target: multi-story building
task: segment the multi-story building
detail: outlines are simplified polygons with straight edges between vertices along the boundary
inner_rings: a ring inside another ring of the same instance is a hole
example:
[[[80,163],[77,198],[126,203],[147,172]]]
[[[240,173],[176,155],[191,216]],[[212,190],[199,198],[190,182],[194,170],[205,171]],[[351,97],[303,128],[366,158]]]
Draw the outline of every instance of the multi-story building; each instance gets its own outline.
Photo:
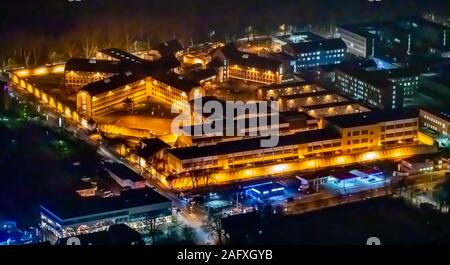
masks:
[[[141,233],[154,219],[158,224],[163,223],[170,222],[172,218],[172,202],[167,198],[148,188],[132,190],[122,191],[121,195],[108,198],[96,197],[82,197],[75,194],[65,194],[59,198],[52,198],[42,203],[40,207],[41,227],[55,235],[58,238],[90,233],[107,230],[109,226],[116,224],[125,224]]]
[[[448,137],[450,134],[450,112],[442,110],[437,109],[425,108],[422,107],[420,110],[420,125],[421,127],[430,129],[436,132],[440,136]]]
[[[119,61],[103,60],[92,59],[78,58],[71,58],[66,62],[64,75],[65,85],[71,88],[77,89],[87,84],[95,82],[118,74],[125,71],[127,69],[123,62]]]
[[[215,66],[218,70],[222,81],[227,81],[230,79],[236,79],[254,83],[267,84],[281,83],[289,77],[288,68],[280,61],[275,59],[263,57],[258,55],[239,51],[233,43],[229,43],[223,47],[219,48],[212,53],[211,60],[215,64],[208,64],[212,67]]]
[[[404,109],[403,110],[378,112],[377,111],[337,116],[324,118],[324,122],[323,126],[335,128],[342,137],[342,150],[349,153],[358,152],[383,148],[389,149],[401,146],[417,144],[419,140],[418,137],[418,128],[419,120],[417,110]]]
[[[343,40],[346,44],[349,52],[357,56],[367,58],[375,57],[390,61],[395,64],[405,61],[409,56],[417,53],[444,56],[450,53],[450,28],[444,25],[440,24],[422,18],[415,17],[403,19],[359,24],[345,25],[337,27],[337,33]]]
[[[89,84],[81,88],[77,94],[77,111],[87,117],[96,117],[113,111],[119,108],[123,108],[124,100],[128,98],[135,103],[147,99],[146,78],[145,74],[128,71],[127,72]]]
[[[282,46],[282,51],[289,55],[294,59],[290,62],[290,66],[293,68],[294,72],[301,69],[313,67],[320,65],[333,64],[337,64],[343,61],[347,52],[347,48],[345,43],[340,39],[326,39],[322,40],[316,41],[297,43],[290,43]]]
[[[404,97],[403,86],[397,84],[389,80],[377,78],[375,74],[361,69],[350,67],[348,68],[342,67],[335,70],[335,88],[340,92],[362,102],[370,107],[373,107],[382,110],[397,109],[403,107],[403,99]]]
[[[304,131],[289,135],[283,135],[279,137],[278,146],[270,148],[262,148],[260,144],[260,138],[255,138],[226,142],[222,142],[212,145],[197,147],[187,147],[167,150],[168,154],[168,165],[174,171],[179,173],[208,168],[217,170],[230,169],[253,168],[283,163],[295,162],[318,157],[333,157],[343,155],[355,154],[377,150],[382,150],[418,144],[418,112],[404,109],[398,111],[358,113],[324,118],[321,125],[323,129]]]
[[[197,98],[204,96],[205,92],[201,85],[197,82],[191,79],[173,72],[161,72],[153,75],[147,78],[147,84],[148,96],[152,98],[167,104],[172,105],[176,104],[178,108],[183,109],[188,101]]]

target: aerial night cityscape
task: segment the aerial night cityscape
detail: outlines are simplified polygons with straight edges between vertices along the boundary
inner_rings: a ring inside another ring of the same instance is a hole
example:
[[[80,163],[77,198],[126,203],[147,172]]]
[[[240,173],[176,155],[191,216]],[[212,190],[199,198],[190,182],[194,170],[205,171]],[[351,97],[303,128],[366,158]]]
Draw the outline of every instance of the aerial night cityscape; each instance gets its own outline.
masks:
[[[257,246],[254,253],[241,250],[222,254],[227,259],[272,259],[271,245],[448,245],[450,241],[450,2],[446,0],[228,0],[166,0],[20,0],[0,2],[0,245],[149,245],[149,249],[162,245],[198,247],[215,246]],[[182,248],[176,259],[213,262],[215,253],[190,252]]]

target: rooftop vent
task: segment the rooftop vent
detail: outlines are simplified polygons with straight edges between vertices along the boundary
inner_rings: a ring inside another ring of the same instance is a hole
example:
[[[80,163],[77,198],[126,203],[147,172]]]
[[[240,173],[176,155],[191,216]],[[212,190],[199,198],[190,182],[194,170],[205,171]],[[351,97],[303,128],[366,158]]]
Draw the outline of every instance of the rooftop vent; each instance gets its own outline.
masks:
[[[108,83],[112,81],[108,78],[104,80],[104,83]]]
[[[127,76],[129,76],[133,73],[130,71],[129,71],[125,72],[126,77]]]
[[[243,53],[242,58],[247,59],[249,58],[249,54],[244,54]]]
[[[168,43],[166,42],[163,44],[166,46],[168,46]]]
[[[90,58],[89,63],[94,64],[96,63],[96,60],[95,59],[91,59]]]

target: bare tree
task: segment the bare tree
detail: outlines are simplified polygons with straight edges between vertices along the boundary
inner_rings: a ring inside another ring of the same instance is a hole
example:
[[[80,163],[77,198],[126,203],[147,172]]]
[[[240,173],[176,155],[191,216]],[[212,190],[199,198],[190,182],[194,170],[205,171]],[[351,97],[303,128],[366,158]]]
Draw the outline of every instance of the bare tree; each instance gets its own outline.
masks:
[[[225,235],[222,225],[222,216],[221,211],[215,208],[210,208],[210,210],[208,218],[208,226],[213,232],[213,234],[217,235],[218,242],[221,246],[225,243],[225,239],[224,235]]]

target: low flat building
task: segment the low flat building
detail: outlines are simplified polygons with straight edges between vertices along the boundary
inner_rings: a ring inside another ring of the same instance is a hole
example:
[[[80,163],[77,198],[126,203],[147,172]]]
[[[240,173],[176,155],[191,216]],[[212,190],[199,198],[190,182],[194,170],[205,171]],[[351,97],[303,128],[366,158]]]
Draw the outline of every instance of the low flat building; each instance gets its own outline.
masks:
[[[403,173],[407,173],[411,175],[425,173],[430,172],[447,169],[449,168],[449,161],[443,153],[436,153],[430,154],[418,155],[411,157],[402,160],[398,166],[398,170]]]
[[[147,184],[146,179],[139,174],[129,168],[125,165],[120,163],[106,163],[104,169],[109,173],[110,177],[114,180],[123,188],[127,187],[132,189],[136,189],[145,188]]]
[[[119,224],[117,225],[111,225],[107,231],[102,231],[85,234],[77,235],[77,237],[81,246],[94,246],[119,245],[123,246],[140,245],[145,245],[145,244],[140,233],[136,231],[124,224]],[[65,246],[71,244],[70,237],[64,237],[66,238],[61,238],[56,241],[55,245]]]
[[[83,198],[77,194],[65,194],[60,197],[50,198],[42,203],[40,207],[41,225],[42,228],[52,233],[58,238],[62,238],[81,234],[85,234],[107,230],[111,225],[118,224],[125,224],[141,233],[153,218],[158,223],[170,222],[172,217],[172,202],[167,198],[157,193],[153,190],[149,188],[123,191],[120,196],[112,197],[108,198],[94,197]]]

